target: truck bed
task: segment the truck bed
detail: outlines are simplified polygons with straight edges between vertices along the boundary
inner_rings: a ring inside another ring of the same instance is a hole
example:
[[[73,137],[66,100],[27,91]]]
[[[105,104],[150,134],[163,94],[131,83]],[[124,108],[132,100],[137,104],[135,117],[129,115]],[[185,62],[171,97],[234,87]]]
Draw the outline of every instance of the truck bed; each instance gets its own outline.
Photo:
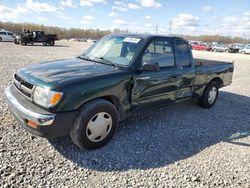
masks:
[[[234,62],[219,61],[211,60],[203,59],[199,59],[195,58],[194,60],[195,64],[195,66],[205,65],[218,64],[231,64]]]
[[[234,66],[233,62],[228,62],[211,60],[199,59],[194,59],[194,61],[196,69],[196,74],[197,72],[196,78],[195,85],[199,85],[206,84],[211,80],[214,78],[218,77],[219,78],[223,81],[223,86],[231,85],[234,67]]]

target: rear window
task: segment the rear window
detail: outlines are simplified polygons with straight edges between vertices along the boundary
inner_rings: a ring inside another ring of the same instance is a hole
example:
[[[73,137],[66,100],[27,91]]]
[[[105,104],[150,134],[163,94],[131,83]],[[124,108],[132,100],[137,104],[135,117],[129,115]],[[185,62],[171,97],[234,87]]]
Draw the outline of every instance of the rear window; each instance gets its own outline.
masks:
[[[6,32],[0,32],[0,35],[6,35]]]
[[[190,66],[191,64],[189,50],[187,43],[183,40],[178,39],[177,41],[176,39],[176,57],[177,63],[178,61],[181,66]]]

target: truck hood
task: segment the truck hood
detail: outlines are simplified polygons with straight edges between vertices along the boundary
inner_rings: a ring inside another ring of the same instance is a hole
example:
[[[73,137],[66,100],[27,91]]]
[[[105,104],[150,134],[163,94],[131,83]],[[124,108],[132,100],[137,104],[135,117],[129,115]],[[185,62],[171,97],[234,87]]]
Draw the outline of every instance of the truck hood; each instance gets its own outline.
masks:
[[[27,66],[17,70],[17,75],[23,79],[35,85],[40,85],[44,86],[49,87],[56,84],[60,84],[64,82],[81,79],[86,77],[93,76],[112,72],[118,70],[119,68],[109,65],[88,61],[77,58],[71,59],[54,61]]]

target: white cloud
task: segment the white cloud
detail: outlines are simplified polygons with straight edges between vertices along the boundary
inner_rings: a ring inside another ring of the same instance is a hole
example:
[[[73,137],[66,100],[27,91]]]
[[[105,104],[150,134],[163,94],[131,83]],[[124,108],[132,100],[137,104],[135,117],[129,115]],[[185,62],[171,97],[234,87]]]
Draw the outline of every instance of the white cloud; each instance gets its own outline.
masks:
[[[49,20],[48,19],[44,17],[40,17],[36,19],[39,21],[45,22]]]
[[[141,8],[136,4],[130,3],[129,3],[128,6],[129,9],[132,9],[137,10]]]
[[[94,3],[103,3],[103,4],[107,3],[106,0],[80,0],[80,6],[93,6]]]
[[[141,5],[141,6],[145,7],[156,8],[162,7],[162,4],[154,0],[139,0],[139,1]]]
[[[121,19],[120,19],[116,19],[112,22],[117,25],[123,25],[127,23],[123,20]]]
[[[146,23],[145,26],[149,28],[154,26],[150,23]]]
[[[250,16],[250,10],[245,12],[244,11],[244,16]]]
[[[123,6],[112,6],[112,10],[115,10],[125,12],[129,10],[125,7]]]
[[[140,6],[136,4],[133,3],[129,3],[127,4],[123,2],[117,1],[115,1],[113,7],[112,5],[112,10],[120,11],[123,12],[127,12],[129,8],[130,9],[135,10],[139,10],[140,8]]]
[[[41,3],[37,1],[30,0],[26,0],[25,7],[26,8],[30,10],[36,11],[39,12],[56,12],[57,10],[58,9],[54,6],[50,4],[46,3]]]
[[[116,1],[113,3],[116,5],[125,5],[125,3],[124,2]]]
[[[236,22],[237,22],[237,18],[235,17],[224,17],[224,21],[227,22],[231,23]]]
[[[67,16],[63,13],[62,12],[58,12],[58,13],[57,17],[61,19],[68,20],[66,21],[70,21],[73,19]]]
[[[203,11],[208,12],[212,12],[213,10],[214,9],[210,6],[204,6],[203,9]]]
[[[72,0],[60,0],[60,5],[64,6],[65,7],[77,8],[76,3]]]
[[[118,16],[118,13],[114,12],[111,12],[107,15],[110,17]]]
[[[26,8],[19,6],[15,9],[10,8],[2,5],[0,5],[0,20],[6,21],[11,20],[16,18],[22,14],[24,14],[28,12],[28,10]]]
[[[199,26],[199,22],[198,24],[199,18],[197,17],[195,17],[189,14],[183,13],[181,14],[179,14],[176,18],[172,19],[172,24],[173,28],[174,28],[178,29],[176,28],[187,27],[195,27]]]
[[[144,17],[146,18],[144,19],[148,19],[148,20],[152,18],[150,15],[148,15]]]
[[[83,16],[81,23],[84,24],[90,24],[94,19],[94,17],[90,15],[87,15]]]

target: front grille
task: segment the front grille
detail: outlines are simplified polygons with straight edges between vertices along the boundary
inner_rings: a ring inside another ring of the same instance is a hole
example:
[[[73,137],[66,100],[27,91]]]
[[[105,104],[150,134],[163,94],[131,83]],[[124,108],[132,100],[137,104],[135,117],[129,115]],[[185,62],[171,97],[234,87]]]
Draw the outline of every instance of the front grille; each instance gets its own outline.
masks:
[[[19,76],[15,74],[14,77],[14,84],[17,89],[24,95],[30,99],[31,99],[34,86],[34,85],[29,83],[21,78]]]

